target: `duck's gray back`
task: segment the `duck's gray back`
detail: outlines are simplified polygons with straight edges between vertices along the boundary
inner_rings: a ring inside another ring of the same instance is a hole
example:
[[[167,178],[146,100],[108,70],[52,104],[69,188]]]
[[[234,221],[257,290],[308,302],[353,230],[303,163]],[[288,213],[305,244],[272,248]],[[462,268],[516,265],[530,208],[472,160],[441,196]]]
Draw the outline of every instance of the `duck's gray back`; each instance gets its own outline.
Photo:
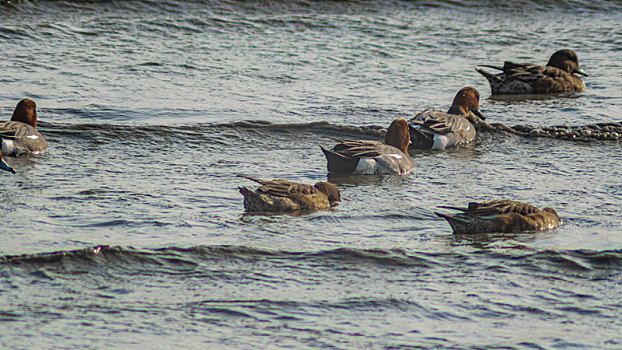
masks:
[[[5,155],[14,155],[26,152],[34,153],[38,153],[44,150],[47,146],[47,142],[43,136],[32,126],[21,122],[13,121],[8,121],[6,122],[0,122],[0,134],[4,134],[11,137],[9,138],[3,139],[3,146],[2,153]]]

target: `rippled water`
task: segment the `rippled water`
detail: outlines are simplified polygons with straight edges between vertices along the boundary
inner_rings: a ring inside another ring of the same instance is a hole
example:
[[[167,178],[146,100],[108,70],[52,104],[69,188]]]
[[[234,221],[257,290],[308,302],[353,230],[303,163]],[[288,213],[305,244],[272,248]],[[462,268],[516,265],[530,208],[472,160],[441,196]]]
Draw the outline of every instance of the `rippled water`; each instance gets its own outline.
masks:
[[[622,5],[615,1],[350,2],[218,1],[51,1],[13,2],[0,4],[0,111],[6,120],[19,99],[29,97],[37,100],[41,131],[49,141],[49,150],[40,157],[6,158],[18,174],[0,173],[0,348],[177,348],[530,348],[621,348],[622,304],[622,195],[620,142],[610,141],[581,142],[483,132],[472,146],[445,152],[412,152],[416,170],[409,176],[330,178],[341,188],[343,201],[333,210],[300,216],[245,215],[237,186],[250,184],[235,174],[310,182],[326,179],[326,164],[318,145],[332,143],[326,136],[377,138],[392,119],[430,108],[446,109],[459,88],[474,85],[482,94],[481,109],[491,123],[544,125],[578,125],[622,120],[622,26]],[[588,73],[586,92],[568,97],[518,100],[491,99],[487,81],[472,68],[479,63],[499,64],[505,60],[545,63],[557,48],[573,48]],[[508,198],[556,208],[565,224],[550,232],[503,235],[454,236],[445,221],[432,214],[438,205],[459,205],[488,198]]]

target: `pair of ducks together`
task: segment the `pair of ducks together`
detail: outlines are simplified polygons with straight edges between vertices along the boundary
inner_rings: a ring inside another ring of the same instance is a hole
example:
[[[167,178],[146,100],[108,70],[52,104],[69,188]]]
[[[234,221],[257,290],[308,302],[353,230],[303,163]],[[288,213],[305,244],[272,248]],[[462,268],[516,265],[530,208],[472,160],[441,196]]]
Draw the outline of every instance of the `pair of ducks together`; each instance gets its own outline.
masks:
[[[407,174],[414,166],[407,148],[430,150],[438,150],[467,144],[475,138],[476,130],[473,124],[478,118],[485,119],[479,109],[479,93],[474,87],[465,87],[457,93],[448,111],[425,110],[408,121],[402,118],[395,119],[387,130],[384,142],[365,140],[351,140],[333,139],[338,143],[330,150],[320,146],[326,157],[329,173],[358,175],[371,174]],[[584,82],[574,74],[588,75],[579,68],[577,55],[573,51],[565,49],[554,52],[546,66],[524,63],[505,62],[503,67],[486,65],[481,67],[498,69],[502,72],[494,75],[480,68],[475,69],[490,82],[492,94],[547,94],[581,92],[585,89]],[[455,233],[516,232],[553,229],[561,222],[553,208],[540,209],[526,203],[508,200],[492,200],[480,203],[472,202],[465,208],[443,206],[442,208],[457,210],[458,214],[435,213],[448,221]],[[239,175],[262,185],[255,191],[239,186],[247,212],[278,212],[323,210],[340,201],[340,193],[336,186],[328,182],[318,182],[314,186],[277,179],[270,181]]]

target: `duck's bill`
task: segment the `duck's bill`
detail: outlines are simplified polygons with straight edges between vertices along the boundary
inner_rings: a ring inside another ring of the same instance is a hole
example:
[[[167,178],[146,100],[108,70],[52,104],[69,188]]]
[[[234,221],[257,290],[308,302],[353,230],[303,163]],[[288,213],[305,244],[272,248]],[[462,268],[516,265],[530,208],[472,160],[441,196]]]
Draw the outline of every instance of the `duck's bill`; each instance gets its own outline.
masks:
[[[9,166],[4,160],[0,158],[0,169],[10,172],[15,174],[16,173],[14,169]]]
[[[487,119],[485,117],[479,109],[472,112],[474,113],[474,114],[483,120]]]
[[[582,75],[586,77],[590,76],[589,75],[588,73],[581,69],[579,69],[575,71],[577,72],[575,73]]]

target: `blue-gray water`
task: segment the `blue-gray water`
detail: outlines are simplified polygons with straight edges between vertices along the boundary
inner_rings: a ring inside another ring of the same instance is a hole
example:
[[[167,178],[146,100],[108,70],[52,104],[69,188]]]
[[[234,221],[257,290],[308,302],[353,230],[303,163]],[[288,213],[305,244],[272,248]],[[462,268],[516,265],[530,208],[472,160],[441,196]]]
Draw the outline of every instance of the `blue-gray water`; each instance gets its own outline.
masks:
[[[482,94],[481,109],[491,123],[544,125],[578,125],[622,120],[622,3],[615,1],[140,1],[19,1],[0,5],[0,120],[8,119],[17,101],[27,96],[37,101],[41,130],[50,145],[44,156],[7,158],[18,174],[0,173],[0,348],[240,348],[386,348],[618,349],[622,347],[622,155],[619,141],[578,142],[483,132],[470,147],[444,152],[412,152],[416,170],[407,177],[357,177],[336,180],[344,200],[333,210],[300,216],[245,216],[237,185],[252,185],[235,174],[310,182],[326,179],[326,164],[318,145],[332,143],[325,136],[378,138],[375,126],[386,127],[396,116],[408,117],[426,108],[446,109],[461,86],[475,86]],[[491,99],[487,81],[472,68],[479,63],[499,64],[506,60],[543,63],[560,47],[576,50],[581,66],[589,73],[586,92],[569,97],[511,101]],[[453,236],[447,223],[433,214],[439,205],[459,205],[489,198],[508,198],[556,208],[565,223],[555,230],[541,233]]]

